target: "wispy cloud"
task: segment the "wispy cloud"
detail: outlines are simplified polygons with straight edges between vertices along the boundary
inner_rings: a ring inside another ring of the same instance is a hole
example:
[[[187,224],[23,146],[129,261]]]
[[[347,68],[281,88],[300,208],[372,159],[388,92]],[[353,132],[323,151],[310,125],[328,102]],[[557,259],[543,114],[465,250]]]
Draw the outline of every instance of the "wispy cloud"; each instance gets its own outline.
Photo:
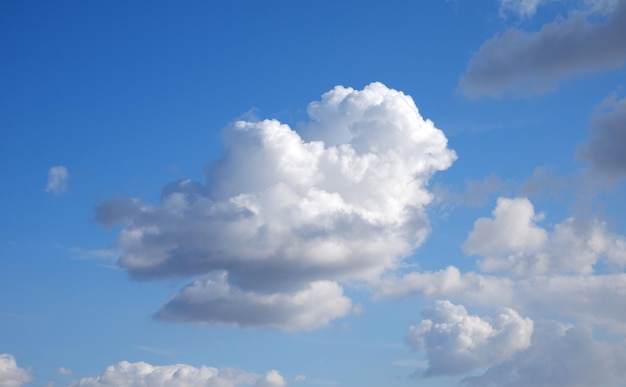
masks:
[[[64,193],[68,190],[68,186],[69,174],[68,169],[64,166],[54,166],[49,169],[48,174],[48,180],[44,191],[57,195]]]

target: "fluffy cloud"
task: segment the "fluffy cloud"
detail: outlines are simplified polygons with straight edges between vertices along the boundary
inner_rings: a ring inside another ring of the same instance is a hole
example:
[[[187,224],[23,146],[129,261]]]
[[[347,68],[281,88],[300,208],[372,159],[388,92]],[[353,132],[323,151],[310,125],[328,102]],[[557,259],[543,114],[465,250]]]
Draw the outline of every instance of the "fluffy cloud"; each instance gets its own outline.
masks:
[[[22,386],[30,382],[32,378],[30,372],[17,366],[14,356],[10,354],[5,353],[0,355],[0,387],[17,387]]]
[[[626,98],[618,100],[613,96],[605,100],[602,106],[606,109],[594,117],[590,140],[581,146],[578,151],[579,156],[590,161],[595,172],[599,172],[605,175],[616,176],[621,177],[626,175],[626,143]]]
[[[159,366],[153,366],[144,362],[131,363],[123,361],[115,365],[109,366],[100,376],[84,378],[73,382],[69,386],[78,387],[141,387],[145,386],[166,387],[200,386],[205,387],[236,387],[243,386],[266,387],[283,387],[287,384],[278,371],[272,370],[263,375],[255,374],[232,368],[224,368],[220,369],[203,366],[198,368],[182,364]]]
[[[594,340],[589,331],[582,327],[566,326],[556,322],[545,321],[536,324],[536,328],[532,337],[532,344],[527,350],[516,353],[511,359],[490,368],[481,376],[465,378],[465,384],[473,386],[487,386],[495,385],[503,387],[516,387],[535,386],[540,387],[563,386],[591,387],[600,386],[622,386],[626,376],[626,349],[617,345],[612,345]]]
[[[445,269],[434,272],[413,272],[400,277],[387,277],[378,284],[377,297],[391,297],[416,296],[438,298],[446,297],[458,302],[491,307],[498,307],[506,305],[526,314],[537,315],[547,314],[572,318],[579,318],[587,322],[601,324],[626,333],[626,309],[622,307],[626,294],[626,273],[595,275],[545,275],[528,278],[513,279],[506,277],[480,274],[473,272],[461,273],[458,268],[451,266]]]
[[[69,173],[65,166],[56,166],[50,168],[48,172],[48,179],[45,191],[52,193],[57,195],[66,192],[68,187]]]
[[[527,32],[512,28],[503,34],[487,40],[473,56],[464,75],[460,79],[458,90],[465,95],[473,97],[486,95],[494,97],[510,92],[538,93],[552,90],[558,81],[567,77],[621,67],[626,61],[626,47],[623,43],[623,36],[626,36],[626,1],[592,1],[585,12],[572,12],[568,18],[544,25],[539,32]],[[610,12],[603,23],[594,23],[589,20],[589,13]],[[522,1],[505,3],[516,4],[529,12],[534,9],[535,2]]]
[[[543,214],[536,214],[532,204],[527,198],[517,198],[513,199],[499,198],[492,218],[482,218],[477,220],[463,247],[465,253],[482,256],[478,263],[481,270],[488,272],[508,272],[517,275],[534,275],[554,272],[593,273],[593,267],[601,258],[605,258],[607,262],[623,268],[626,263],[626,239],[608,231],[604,223],[596,219],[587,220],[570,218],[555,226],[551,233],[535,223],[543,218]]]
[[[434,307],[426,309],[421,313],[425,320],[410,326],[407,342],[414,350],[425,350],[428,358],[428,367],[423,375],[427,376],[463,374],[478,368],[485,367],[509,359],[513,354],[530,346],[530,340],[533,330],[533,321],[527,318],[522,318],[518,313],[511,309],[505,309],[494,319],[484,318],[468,314],[466,309],[460,305],[454,305],[448,301],[437,301]]]
[[[211,324],[234,324],[276,328],[284,331],[309,330],[327,325],[331,320],[348,314],[352,305],[351,300],[343,295],[342,289],[338,284],[328,281],[319,281],[311,283],[309,288],[292,293],[262,294],[242,291],[229,285],[226,273],[222,272],[194,282],[177,293],[156,315],[158,319],[174,321],[199,321]]]
[[[297,132],[274,119],[255,122],[237,121],[224,131],[224,155],[204,167],[205,183],[184,180],[165,185],[160,204],[152,205],[130,198],[111,198],[96,207],[96,218],[104,225],[117,224],[122,227],[117,243],[124,252],[118,263],[136,279],[153,279],[210,275],[184,289],[171,300],[158,315],[173,320],[208,322],[231,322],[243,325],[275,326],[284,329],[313,327],[304,303],[309,302],[315,316],[325,322],[346,312],[349,306],[335,282],[374,281],[387,269],[393,269],[421,243],[429,232],[429,223],[424,209],[433,199],[426,185],[433,174],[450,166],[456,157],[443,133],[428,120],[424,120],[410,97],[374,82],[360,91],[338,86],[307,107],[311,121],[300,125]],[[229,301],[256,308],[259,314],[280,312],[275,316],[254,316],[246,313],[232,314],[227,308],[205,309]],[[317,305],[320,294],[338,295],[338,303]],[[210,273],[224,271],[228,275],[217,281]],[[217,299],[212,293],[216,288],[225,289]]]

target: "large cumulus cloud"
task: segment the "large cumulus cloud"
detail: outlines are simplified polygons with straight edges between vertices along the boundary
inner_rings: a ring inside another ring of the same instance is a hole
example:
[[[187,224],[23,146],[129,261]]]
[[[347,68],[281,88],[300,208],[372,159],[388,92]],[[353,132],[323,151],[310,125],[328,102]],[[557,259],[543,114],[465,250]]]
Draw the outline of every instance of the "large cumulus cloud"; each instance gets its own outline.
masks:
[[[384,271],[394,268],[424,241],[429,229],[425,208],[433,198],[426,185],[433,174],[450,166],[456,156],[447,146],[445,135],[431,121],[423,119],[411,97],[378,83],[372,83],[360,91],[338,86],[310,105],[308,111],[311,121],[300,124],[297,131],[275,120],[235,122],[224,131],[224,154],[204,167],[205,183],[183,180],[169,184],[163,190],[161,202],[155,205],[128,198],[111,198],[96,207],[96,217],[103,225],[118,224],[121,228],[118,243],[124,252],[118,263],[137,280],[210,275],[183,289],[156,316],[211,323],[258,324],[247,313],[233,314],[217,306],[233,302],[266,313],[280,311],[274,319],[261,318],[261,325],[290,330],[322,326],[331,319],[348,312],[347,302],[317,309],[316,325],[299,316],[307,309],[305,303],[318,304],[318,295],[330,292],[342,299],[339,283],[376,280]],[[213,274],[226,273],[217,286]]]
[[[499,96],[506,93],[540,93],[552,90],[561,79],[573,76],[621,67],[626,61],[626,47],[623,43],[623,38],[626,34],[626,1],[591,1],[585,10],[571,12],[567,18],[557,20],[544,26],[540,31],[528,32],[513,28],[484,42],[469,62],[466,72],[461,78],[458,87],[460,92],[469,96]],[[514,3],[520,6],[520,10],[534,10],[539,2],[533,1],[514,2],[506,1],[502,4]],[[602,22],[591,21],[600,15]]]
[[[264,375],[260,375],[232,368],[195,367],[183,364],[179,364],[160,366],[154,366],[144,362],[129,363],[125,360],[117,364],[109,366],[102,374],[94,377],[88,377],[72,382],[69,386],[76,387],[145,387],[151,386],[158,387],[184,387],[189,386],[212,387],[241,387],[245,386],[262,387],[283,387],[287,385],[281,374],[275,370],[271,370]]]

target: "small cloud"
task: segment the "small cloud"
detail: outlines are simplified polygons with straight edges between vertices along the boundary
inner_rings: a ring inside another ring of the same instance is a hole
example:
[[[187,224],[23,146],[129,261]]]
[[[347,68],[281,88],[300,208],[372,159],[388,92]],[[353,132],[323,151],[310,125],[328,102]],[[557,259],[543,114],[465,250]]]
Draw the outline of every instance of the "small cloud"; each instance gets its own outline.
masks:
[[[73,371],[71,369],[63,367],[59,367],[58,372],[59,375],[65,376],[69,376],[73,375]]]
[[[68,169],[64,166],[54,166],[49,169],[48,174],[48,179],[46,187],[44,192],[49,192],[54,194],[59,195],[67,191],[68,187],[69,174]]]
[[[509,13],[515,14],[521,18],[528,18],[532,16],[536,13],[538,8],[541,4],[547,2],[544,0],[499,0],[500,8],[500,14],[503,18]]]
[[[294,377],[294,382],[301,382],[306,380],[306,375],[304,374],[299,374]]]

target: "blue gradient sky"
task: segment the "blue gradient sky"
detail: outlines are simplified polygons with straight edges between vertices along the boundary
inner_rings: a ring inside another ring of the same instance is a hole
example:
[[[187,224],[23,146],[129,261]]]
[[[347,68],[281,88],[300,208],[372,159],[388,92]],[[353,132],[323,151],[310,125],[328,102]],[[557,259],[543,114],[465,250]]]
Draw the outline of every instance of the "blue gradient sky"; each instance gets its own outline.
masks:
[[[544,1],[528,15],[509,4],[523,5],[528,1],[431,1],[332,1],[130,2],[0,2],[0,174],[3,178],[0,225],[0,353],[11,354],[32,376],[25,385],[65,384],[102,373],[106,367],[121,361],[236,368],[260,375],[275,368],[289,385],[398,386],[453,386],[467,375],[481,375],[495,364],[481,363],[468,372],[419,377],[432,355],[426,350],[413,350],[405,340],[410,326],[425,319],[419,312],[446,298],[466,307],[470,315],[491,316],[498,307],[512,307],[536,322],[547,318],[582,327],[622,354],[626,322],[617,317],[608,322],[564,312],[555,316],[520,301],[514,305],[471,302],[452,294],[380,296],[375,284],[342,283],[344,294],[363,310],[343,316],[316,330],[287,332],[265,327],[206,326],[202,324],[155,321],[151,316],[190,280],[171,277],[158,281],[134,281],[115,261],[124,251],[116,242],[123,225],[105,227],[97,222],[94,208],[111,197],[135,198],[157,206],[166,183],[187,178],[203,182],[202,166],[221,157],[222,133],[235,120],[276,119],[294,128],[307,119],[306,106],[339,84],[359,90],[376,81],[412,97],[421,115],[443,131],[458,158],[451,167],[433,175],[427,186],[434,200],[424,208],[432,227],[427,240],[394,270],[397,275],[456,266],[462,273],[481,272],[475,257],[461,249],[478,218],[490,218],[499,197],[527,197],[545,218],[536,222],[549,231],[569,217],[600,219],[619,245],[626,231],[623,178],[626,167],[618,158],[610,172],[597,156],[580,156],[580,145],[590,142],[603,108],[618,118],[610,143],[624,147],[623,88],[626,77],[626,53],[615,50],[615,60],[566,69],[546,70],[522,66],[519,84],[489,92],[458,86],[473,62],[495,60],[479,51],[486,41],[504,36],[511,28],[530,34],[559,19],[580,18],[598,26],[623,16],[623,1],[612,2],[617,10],[592,10],[594,1]],[[624,274],[624,265],[598,258],[593,273],[578,271],[512,274],[506,271],[482,274],[519,281],[535,276]],[[49,169],[63,165],[68,172],[67,189],[45,191]],[[516,43],[502,50],[503,73],[514,66]],[[625,290],[617,281],[606,290],[618,296]],[[548,88],[539,92],[529,85],[540,81]],[[59,366],[73,370],[73,375],[59,375]],[[298,375],[307,375],[304,381],[293,380]],[[599,381],[613,386],[613,378]],[[474,82],[491,82],[484,77]]]

